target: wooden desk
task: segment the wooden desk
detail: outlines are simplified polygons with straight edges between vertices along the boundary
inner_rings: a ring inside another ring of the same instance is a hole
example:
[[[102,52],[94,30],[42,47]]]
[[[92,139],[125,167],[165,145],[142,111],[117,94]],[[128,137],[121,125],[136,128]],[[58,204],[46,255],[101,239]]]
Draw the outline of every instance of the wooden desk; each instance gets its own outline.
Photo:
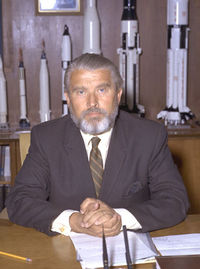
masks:
[[[75,255],[75,251],[70,238],[62,235],[59,235],[54,237],[50,237],[33,229],[29,228],[22,227],[14,224],[6,220],[0,220],[0,251],[8,252],[25,257],[31,258],[33,260],[31,263],[18,260],[0,255],[0,268],[4,269],[15,269],[13,268],[22,269],[77,269],[81,268],[80,264],[76,261]],[[200,215],[189,215],[185,221],[171,228],[157,231],[150,234],[153,236],[157,236],[174,234],[193,233],[200,233]],[[155,264],[146,264],[144,265],[137,265],[136,268],[141,269],[153,269]]]
[[[16,259],[0,255],[0,268],[5,269],[15,269],[13,268],[22,269],[68,269],[66,268],[75,269],[81,269],[80,263],[76,262],[75,251],[72,243],[69,237],[63,236],[61,235],[53,237],[48,237],[48,236],[33,229],[20,226],[13,224],[7,220],[0,220],[0,250],[6,252],[13,253],[20,256],[32,258],[32,262],[26,262]]]
[[[19,143],[19,138],[17,134],[0,132],[0,145],[9,145],[10,147],[10,155],[11,181],[10,183],[13,184],[14,182],[14,180],[21,166],[20,156]],[[3,181],[3,179],[0,180]]]

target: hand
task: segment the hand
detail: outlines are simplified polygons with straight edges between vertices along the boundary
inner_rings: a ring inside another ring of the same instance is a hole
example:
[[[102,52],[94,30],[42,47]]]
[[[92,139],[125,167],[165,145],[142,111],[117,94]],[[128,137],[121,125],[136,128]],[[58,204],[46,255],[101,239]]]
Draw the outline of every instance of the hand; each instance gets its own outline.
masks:
[[[111,236],[115,235],[119,233],[121,228],[121,219],[120,215],[115,212],[116,211],[101,201],[96,199],[90,198],[86,198],[83,202],[80,207],[80,213],[73,213],[71,217],[70,218],[70,225],[73,231],[78,232],[84,233],[92,235],[101,237],[102,235],[102,227],[104,227],[104,232],[106,236]]]
[[[86,214],[90,212],[90,211],[94,211],[98,209],[99,209],[100,205],[99,200],[92,198],[86,198],[82,203],[80,206],[80,211],[82,214]]]
[[[96,199],[90,198],[88,198],[84,200],[80,207],[80,211],[83,215],[84,214],[82,226],[88,228],[92,226],[93,224],[98,225],[106,224],[106,222],[107,222],[113,218],[116,214],[116,212],[110,207],[101,201]]]

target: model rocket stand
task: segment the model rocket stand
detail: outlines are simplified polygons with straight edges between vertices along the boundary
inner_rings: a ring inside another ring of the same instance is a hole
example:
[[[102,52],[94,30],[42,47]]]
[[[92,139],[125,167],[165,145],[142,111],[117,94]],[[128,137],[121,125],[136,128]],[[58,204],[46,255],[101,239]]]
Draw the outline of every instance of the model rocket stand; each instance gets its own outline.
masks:
[[[121,21],[121,47],[117,51],[119,55],[119,70],[124,82],[123,87],[124,89],[122,97],[122,103],[120,108],[124,110],[132,113],[136,113],[143,117],[145,113],[144,107],[139,104],[139,56],[142,51],[139,44],[138,22],[136,12],[136,0],[124,0],[124,8]]]
[[[20,114],[19,127],[22,129],[26,129],[30,127],[30,123],[27,117],[27,113],[26,96],[25,78],[24,62],[23,64],[23,60],[22,51],[20,48],[19,53],[19,84],[20,102]]]
[[[160,112],[157,116],[158,119],[164,119],[165,125],[174,127],[176,126],[183,127],[187,121],[193,118],[194,116],[190,109],[187,106],[187,64],[188,42],[188,34],[189,28],[187,27],[188,23],[188,0],[168,0],[167,13],[168,35],[167,65],[167,85],[166,104],[166,108]]]

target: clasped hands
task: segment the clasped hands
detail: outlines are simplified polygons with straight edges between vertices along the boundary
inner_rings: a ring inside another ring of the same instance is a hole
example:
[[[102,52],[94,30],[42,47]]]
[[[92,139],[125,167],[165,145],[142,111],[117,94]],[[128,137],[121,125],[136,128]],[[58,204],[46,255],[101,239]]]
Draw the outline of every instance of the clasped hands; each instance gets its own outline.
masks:
[[[80,233],[84,233],[95,236],[101,237],[102,235],[102,227],[104,228],[104,232],[105,236],[112,236],[116,235],[120,232],[121,226],[121,216],[112,208],[103,202],[97,199],[91,198],[86,198],[82,203],[80,207],[80,212],[76,212],[71,215],[69,220],[72,231]]]

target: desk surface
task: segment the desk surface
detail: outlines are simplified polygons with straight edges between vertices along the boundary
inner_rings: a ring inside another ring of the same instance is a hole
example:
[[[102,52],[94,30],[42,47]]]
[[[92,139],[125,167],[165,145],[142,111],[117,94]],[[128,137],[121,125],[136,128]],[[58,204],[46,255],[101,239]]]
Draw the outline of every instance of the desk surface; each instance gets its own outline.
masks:
[[[50,237],[33,229],[23,227],[13,224],[7,220],[0,220],[0,251],[7,252],[25,257],[31,258],[33,261],[30,263],[0,255],[0,268],[3,269],[34,269],[81,269],[80,263],[76,262],[75,255],[75,251],[72,243],[69,237],[64,236],[60,235],[54,237]],[[200,215],[189,215],[185,221],[171,228],[161,230],[157,231],[151,233],[152,236],[157,236],[174,234],[195,233],[200,233]],[[136,268],[149,269],[155,268],[152,264],[148,264],[144,265],[137,265]]]

